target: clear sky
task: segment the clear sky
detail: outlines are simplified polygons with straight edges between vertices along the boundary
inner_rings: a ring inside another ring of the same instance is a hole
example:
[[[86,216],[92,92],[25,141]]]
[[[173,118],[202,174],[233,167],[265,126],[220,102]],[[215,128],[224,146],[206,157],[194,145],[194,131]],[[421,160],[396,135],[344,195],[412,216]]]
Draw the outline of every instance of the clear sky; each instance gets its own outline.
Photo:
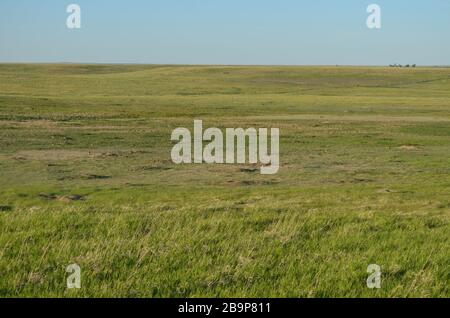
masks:
[[[427,65],[450,65],[450,0],[68,0],[0,0],[0,62],[62,62],[184,64],[219,64],[362,65],[385,65],[393,63]],[[367,29],[367,6],[373,3],[380,4],[382,11],[382,28],[378,30]],[[66,8],[71,2],[81,6],[81,29],[67,29],[66,24]]]

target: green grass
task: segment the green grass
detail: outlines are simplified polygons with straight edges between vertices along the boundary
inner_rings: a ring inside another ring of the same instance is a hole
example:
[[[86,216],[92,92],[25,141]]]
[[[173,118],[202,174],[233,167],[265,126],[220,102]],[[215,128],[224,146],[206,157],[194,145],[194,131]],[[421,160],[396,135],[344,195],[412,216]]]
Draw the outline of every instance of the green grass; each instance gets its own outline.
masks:
[[[439,68],[275,67],[76,65],[9,65],[0,66],[0,297],[332,297],[450,297],[450,69]],[[205,127],[278,127],[281,131],[281,169],[277,175],[264,176],[241,165],[174,165],[170,158],[172,129],[182,126],[192,129],[194,119],[202,119]],[[74,262],[82,268],[82,289],[67,290],[65,268]],[[382,289],[373,290],[366,288],[367,268],[371,263],[382,266]]]

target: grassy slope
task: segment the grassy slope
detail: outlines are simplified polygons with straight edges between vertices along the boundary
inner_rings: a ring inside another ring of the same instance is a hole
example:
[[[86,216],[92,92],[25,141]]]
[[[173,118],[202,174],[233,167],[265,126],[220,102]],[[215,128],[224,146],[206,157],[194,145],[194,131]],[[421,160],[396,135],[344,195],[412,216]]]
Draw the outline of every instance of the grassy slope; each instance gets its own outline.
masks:
[[[449,250],[450,180],[450,69],[414,69],[299,67],[222,67],[67,65],[0,65],[0,296],[154,296],[256,296],[260,297],[391,296],[450,296]],[[242,166],[174,166],[170,159],[170,133],[176,126],[192,127],[193,119],[203,119],[205,127],[281,127],[281,171],[276,176],[262,176]],[[82,268],[82,289],[77,291],[65,289],[65,266],[77,262]],[[373,263],[383,266],[383,285],[381,290],[368,290],[365,284],[367,266]]]

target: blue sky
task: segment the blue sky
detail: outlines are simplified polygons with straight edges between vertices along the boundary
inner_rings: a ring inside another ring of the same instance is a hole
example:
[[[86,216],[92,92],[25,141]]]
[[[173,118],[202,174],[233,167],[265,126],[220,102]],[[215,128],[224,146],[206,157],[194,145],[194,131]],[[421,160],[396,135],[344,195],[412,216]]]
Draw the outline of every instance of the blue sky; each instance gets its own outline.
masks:
[[[384,65],[394,63],[428,65],[450,65],[450,0],[219,0],[0,0],[0,62],[78,62],[111,63],[234,64],[328,65]],[[369,30],[366,25],[366,7],[374,2],[382,7],[382,30]],[[77,30],[66,28],[66,7],[72,3],[81,5],[82,28]]]

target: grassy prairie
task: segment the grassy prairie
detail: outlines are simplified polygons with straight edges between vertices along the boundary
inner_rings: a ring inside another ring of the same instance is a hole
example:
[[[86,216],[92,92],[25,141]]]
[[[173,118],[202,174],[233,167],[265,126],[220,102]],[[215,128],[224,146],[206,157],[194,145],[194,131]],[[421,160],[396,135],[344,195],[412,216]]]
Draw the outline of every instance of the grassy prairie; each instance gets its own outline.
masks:
[[[0,297],[215,297],[450,297],[450,68],[267,67],[96,65],[8,65],[0,65]],[[277,175],[263,176],[247,165],[174,165],[170,158],[172,129],[182,126],[192,129],[193,119],[202,119],[205,127],[278,127],[281,131],[281,169]],[[82,289],[73,291],[66,288],[66,265],[78,263],[82,270]],[[382,268],[382,289],[367,289],[368,264],[379,264]]]

